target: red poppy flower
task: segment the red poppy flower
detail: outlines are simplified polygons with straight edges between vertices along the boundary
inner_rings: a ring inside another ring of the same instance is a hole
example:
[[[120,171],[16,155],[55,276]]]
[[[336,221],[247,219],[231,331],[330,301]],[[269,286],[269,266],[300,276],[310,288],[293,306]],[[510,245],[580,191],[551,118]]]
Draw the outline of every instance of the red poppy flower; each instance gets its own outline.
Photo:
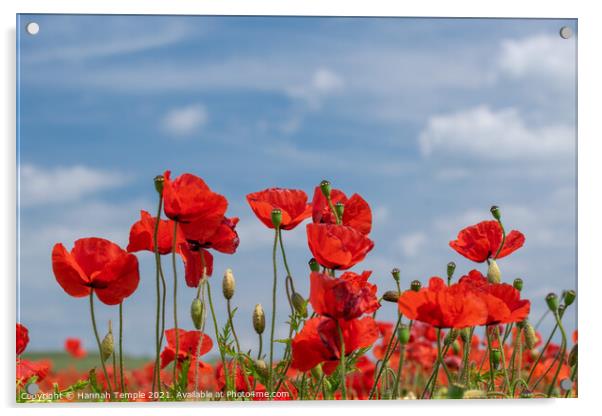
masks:
[[[50,370],[50,362],[43,360],[37,362],[26,360],[20,359],[16,359],[16,378],[19,382],[24,383],[28,381],[32,377],[36,376],[37,378],[36,382],[40,382],[44,380],[47,376]]]
[[[247,195],[247,200],[251,208],[260,221],[269,228],[273,229],[272,216],[273,209],[280,209],[282,213],[282,219],[280,227],[283,230],[290,230],[294,228],[305,219],[311,215],[311,206],[307,202],[307,196],[305,192],[301,190],[274,188],[270,188],[259,192],[252,193]]]
[[[183,259],[185,268],[185,279],[188,286],[193,288],[197,288],[203,276],[207,277],[212,275],[213,271],[213,257],[210,252],[195,245],[186,242],[181,244],[180,249],[180,253]],[[203,267],[205,267],[204,274],[203,271]]]
[[[370,207],[366,201],[358,194],[354,194],[349,198],[341,191],[337,189],[331,189],[331,200],[334,205],[340,202],[344,205],[342,224],[354,228],[363,234],[367,235],[370,233],[372,225],[372,215]],[[336,219],[331,211],[327,200],[322,191],[320,186],[315,187],[312,203],[312,218],[314,223],[336,224]]]
[[[152,217],[147,211],[141,210],[141,219],[132,225],[130,232],[129,241],[127,248],[127,252],[135,252],[143,250],[154,252],[154,237],[156,221],[156,217]],[[162,255],[171,253],[173,246],[174,221],[168,220],[160,220],[157,234],[158,248],[158,252]],[[176,247],[178,250],[179,244],[185,241],[182,233],[179,229],[176,236],[177,241]]]
[[[428,288],[423,288],[417,292],[410,290],[404,292],[400,297],[398,303],[400,312],[409,318],[427,323],[439,328],[461,328],[482,325],[487,321],[488,311],[485,302],[466,285],[455,284],[448,287],[440,277],[431,277]]]
[[[503,324],[523,321],[529,315],[530,309],[530,300],[520,300],[520,292],[511,285],[503,283],[493,284],[489,283],[486,277],[476,270],[472,270],[468,274],[459,279],[459,284],[467,285],[481,295],[487,306],[488,314],[486,325],[497,324]]]
[[[302,371],[308,371],[320,363],[324,363],[323,369],[326,374],[330,374],[336,369],[340,359],[340,340],[336,322],[329,318],[312,318],[307,321],[302,329],[295,337],[292,342],[292,367]],[[347,321],[340,321],[341,328],[345,345],[345,355],[350,354],[357,349],[370,346],[378,339],[379,331],[375,321],[369,317]]]
[[[195,330],[191,331],[187,331],[179,328],[178,331],[179,336],[178,355],[178,364],[186,360],[195,360],[196,357],[205,354],[211,350],[213,345],[211,338],[207,335]],[[161,354],[161,368],[164,368],[176,358],[176,330],[173,328],[165,331],[165,335],[167,344]],[[199,350],[199,342],[201,343]]]
[[[28,329],[24,325],[17,323],[16,326],[16,354],[17,356],[23,353],[27,346],[29,342]]]
[[[371,272],[365,271],[361,275],[351,272],[345,272],[339,278],[335,278],[325,273],[312,272],[310,278],[310,302],[315,312],[321,315],[340,320],[349,320],[357,318],[364,314],[376,311],[380,306],[376,295],[377,289],[376,285],[367,282]]]
[[[456,251],[463,256],[475,262],[483,262],[495,255],[501,243],[503,235],[501,227],[497,221],[492,220],[490,221],[484,221],[472,226],[465,228],[459,232],[456,240],[450,242],[449,245]],[[520,231],[513,230],[507,234],[505,242],[497,258],[502,258],[510,254],[523,246],[525,239],[524,235]]]
[[[239,221],[238,217],[229,218],[223,217],[218,225],[207,224],[204,220],[200,220],[185,224],[181,224],[181,228],[185,239],[200,248],[211,249],[227,254],[233,254],[236,250],[239,244],[239,238],[235,228]]]
[[[375,363],[371,361],[366,355],[359,357],[356,362],[355,365],[357,371],[351,371],[347,378],[347,386],[349,390],[355,393],[355,398],[362,400],[367,400],[373,384],[374,384],[375,372],[376,368]]]
[[[169,170],[164,173],[163,197],[165,214],[172,220],[184,223],[195,221],[202,220],[207,224],[219,225],[227,209],[227,201],[222,195],[212,192],[208,185],[200,178],[194,175],[186,173],[181,175],[172,182]]]
[[[244,392],[248,391],[247,382],[240,366],[241,365],[236,365],[236,373],[234,376],[235,382],[234,387],[237,392]],[[217,388],[220,391],[222,391],[226,385],[225,380],[225,375],[223,363],[220,361],[216,366],[215,376],[216,380]],[[228,362],[227,365],[228,373],[228,377],[233,378],[234,366],[232,362]],[[253,386],[254,382],[254,378],[247,374],[247,379],[251,387]]]
[[[84,358],[87,354],[85,350],[82,346],[81,340],[76,338],[67,338],[65,342],[65,349],[69,354],[75,358]]]
[[[323,266],[330,269],[348,269],[363,260],[369,251],[374,247],[374,243],[366,236],[353,228],[341,225],[321,224],[307,224],[307,233],[309,248],[317,262]]]
[[[56,279],[66,293],[75,297],[87,296],[93,290],[101,301],[108,305],[115,305],[120,303],[135,291],[139,282],[138,260],[134,255],[126,252],[117,245],[105,239],[92,237],[80,239],[76,241],[72,250],[69,253],[61,243],[55,244],[52,254],[52,267]]]

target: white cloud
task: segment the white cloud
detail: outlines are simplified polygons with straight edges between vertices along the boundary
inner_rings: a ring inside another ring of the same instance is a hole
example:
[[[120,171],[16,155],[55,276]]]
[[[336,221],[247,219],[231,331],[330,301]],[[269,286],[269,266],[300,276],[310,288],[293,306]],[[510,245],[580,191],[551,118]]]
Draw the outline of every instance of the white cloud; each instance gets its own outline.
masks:
[[[122,186],[127,180],[121,173],[91,168],[83,165],[65,167],[45,168],[30,164],[26,164],[20,167],[20,202],[22,206],[29,206],[52,203],[72,202],[103,190]]]
[[[541,126],[531,125],[524,120],[522,114],[516,108],[508,108],[495,111],[484,105],[448,114],[438,115],[430,117],[426,126],[419,136],[419,144],[423,155],[428,156],[432,154],[458,154],[496,160],[516,159],[541,160],[563,156],[574,150],[574,131],[570,126],[561,124],[553,124]]]
[[[403,254],[407,257],[416,257],[427,242],[427,235],[423,232],[419,231],[398,237],[397,241],[397,245],[400,249]]]
[[[162,121],[162,126],[165,132],[172,135],[180,137],[188,136],[199,131],[208,121],[209,117],[206,108],[200,104],[194,104],[187,106],[173,109],[167,112]]]
[[[338,91],[344,86],[344,82],[341,76],[332,70],[325,68],[319,68],[313,72],[312,76],[308,83],[302,85],[298,85],[288,88],[288,93],[291,97],[303,100],[311,110],[319,110],[325,97]]]
[[[502,41],[500,57],[498,62],[500,70],[504,73],[516,78],[523,77],[549,77],[559,80],[567,80],[575,77],[575,68],[576,52],[574,39],[565,40],[558,35],[539,34],[519,39],[510,39]]]

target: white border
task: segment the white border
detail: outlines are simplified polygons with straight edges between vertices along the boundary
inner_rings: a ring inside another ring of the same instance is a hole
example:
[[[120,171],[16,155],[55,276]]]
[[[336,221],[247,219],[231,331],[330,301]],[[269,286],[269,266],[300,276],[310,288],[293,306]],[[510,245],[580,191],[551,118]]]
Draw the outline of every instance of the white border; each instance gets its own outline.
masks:
[[[3,0],[0,4],[2,26],[1,61],[3,98],[0,102],[1,125],[4,130],[2,145],[2,175],[4,193],[2,202],[0,253],[3,270],[0,279],[3,283],[2,300],[4,319],[0,320],[2,334],[8,334],[2,343],[1,400],[10,413],[33,414],[40,412],[59,415],[81,413],[81,408],[58,406],[14,408],[14,386],[10,379],[14,371],[15,264],[15,31],[16,13],[83,13],[138,14],[308,15],[490,17],[550,17],[579,19],[579,261],[580,362],[580,398],[575,400],[484,401],[389,403],[328,403],[318,402],[287,405],[282,403],[264,404],[227,405],[216,403],[201,406],[193,412],[226,415],[241,412],[266,415],[286,412],[301,413],[320,411],[343,411],[347,414],[365,414],[375,407],[378,412],[388,413],[407,412],[434,413],[461,412],[465,414],[493,415],[520,412],[555,414],[588,414],[602,396],[600,390],[601,364],[602,359],[599,302],[602,293],[600,268],[601,204],[600,140],[602,113],[600,79],[602,72],[599,50],[602,38],[601,16],[595,12],[595,1],[575,0],[533,2],[510,0],[493,2],[472,0],[403,2],[374,0],[288,1],[214,0],[210,1],[176,0],[87,0],[81,1],[49,0]],[[192,406],[171,405],[159,408],[132,404],[110,412],[146,415],[150,413],[192,413]],[[87,407],[85,413],[106,415],[107,408]]]

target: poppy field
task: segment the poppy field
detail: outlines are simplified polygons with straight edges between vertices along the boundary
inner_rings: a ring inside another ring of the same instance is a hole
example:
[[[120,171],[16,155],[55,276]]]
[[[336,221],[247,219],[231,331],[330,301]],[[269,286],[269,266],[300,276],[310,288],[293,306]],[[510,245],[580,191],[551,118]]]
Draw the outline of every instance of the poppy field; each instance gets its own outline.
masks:
[[[379,287],[371,282],[372,271],[362,269],[362,263],[377,243],[370,239],[373,217],[370,203],[356,193],[350,196],[324,180],[314,188],[311,199],[304,190],[271,188],[245,195],[248,206],[273,240],[271,252],[265,252],[266,278],[260,283],[271,291],[271,304],[256,304],[251,318],[236,316],[237,302],[255,304],[254,300],[236,291],[236,270],[214,268],[213,253],[235,255],[240,241],[236,229],[239,219],[227,216],[228,199],[212,190],[201,177],[188,173],[172,178],[170,170],[154,179],[157,202],[154,212],[140,211],[140,219],[131,225],[127,248],[95,236],[85,236],[75,241],[57,241],[49,255],[54,278],[65,294],[89,304],[89,316],[70,317],[87,322],[97,344],[86,350],[77,337],[65,339],[65,350],[72,362],[94,359],[85,371],[72,367],[55,369],[50,359],[31,360],[21,357],[36,334],[28,330],[26,321],[16,325],[16,402],[58,402],[320,400],[475,399],[578,397],[577,331],[567,334],[562,317],[575,306],[576,292],[569,286],[539,299],[526,299],[520,294],[527,280],[504,274],[504,266],[529,237],[512,228],[512,219],[503,216],[503,207],[491,206],[491,216],[476,224],[468,224],[447,242],[451,250],[445,275],[408,281],[397,267],[392,269],[388,287]],[[133,333],[123,332],[123,316],[127,314],[127,301],[143,279],[152,279],[155,292],[153,313],[147,324],[152,325],[154,358],[144,363],[129,364],[122,347]],[[286,256],[287,231],[305,226],[307,246],[311,255],[306,270],[291,270]],[[532,302],[543,302],[555,322],[550,333],[539,332],[539,316],[531,316]],[[252,326],[257,338],[257,349],[243,350],[237,331],[243,325]],[[155,276],[140,276],[138,255],[154,257]],[[99,322],[95,313],[99,308],[112,308],[120,318],[114,322]],[[452,257],[461,256],[474,263],[473,270],[459,270]],[[274,329],[284,322],[289,330],[286,338],[277,340]],[[395,321],[380,320],[380,310],[396,311]],[[216,296],[226,299],[226,313],[213,307]],[[190,304],[189,316],[178,316],[178,303]],[[297,292],[296,283],[309,280],[309,293]],[[287,315],[276,316],[277,304],[287,304]],[[284,287],[286,296],[279,298],[277,289]],[[184,267],[184,276],[177,275],[180,262]],[[171,281],[173,291],[168,291],[166,282]],[[205,358],[212,353],[218,360]]]

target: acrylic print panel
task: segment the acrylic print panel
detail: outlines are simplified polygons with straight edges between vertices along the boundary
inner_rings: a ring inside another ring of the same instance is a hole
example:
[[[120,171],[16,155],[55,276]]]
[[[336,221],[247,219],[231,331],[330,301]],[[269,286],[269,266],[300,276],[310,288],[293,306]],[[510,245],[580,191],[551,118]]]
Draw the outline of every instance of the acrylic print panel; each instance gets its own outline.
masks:
[[[576,248],[576,20],[287,17],[19,15],[18,20],[18,105],[19,251],[16,396],[18,402],[60,402],[397,399],[577,397]]]

